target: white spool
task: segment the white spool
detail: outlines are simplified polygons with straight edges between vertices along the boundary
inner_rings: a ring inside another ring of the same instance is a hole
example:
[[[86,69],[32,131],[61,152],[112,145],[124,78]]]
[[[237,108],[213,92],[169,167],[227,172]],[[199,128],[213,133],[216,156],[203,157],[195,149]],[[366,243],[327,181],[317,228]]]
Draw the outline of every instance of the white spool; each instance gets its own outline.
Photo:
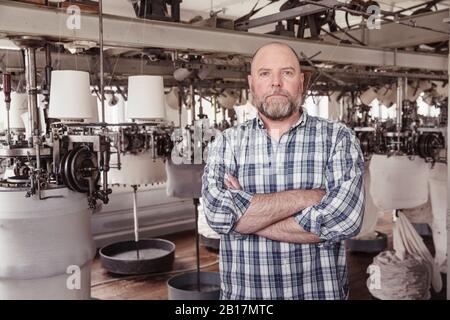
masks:
[[[360,98],[361,102],[365,104],[366,105],[370,105],[377,97],[377,91],[372,87],[371,87],[363,93],[361,94]]]
[[[29,112],[26,112],[21,115],[21,118],[24,124],[25,128],[25,134],[27,139],[31,137],[31,130],[30,125],[28,120],[29,114]]]
[[[110,184],[115,184],[131,186],[134,185],[147,185],[161,183],[165,182],[167,177],[166,176],[165,165],[163,159],[159,158],[153,160],[151,152],[146,151],[136,155],[132,154],[121,155],[120,162],[121,160],[121,170],[115,169],[113,168],[109,170],[108,179]]]
[[[420,80],[419,83],[419,87],[421,91],[422,92],[427,90],[431,88],[432,86],[432,82],[428,80]]]
[[[181,110],[181,124],[179,124],[180,122],[180,115],[178,110],[173,109],[169,107],[166,108],[166,119],[165,119],[168,123],[172,123],[179,127],[183,128],[184,127],[189,123],[188,120],[188,110],[183,106]]]
[[[409,85],[407,87],[407,95],[406,99],[410,101],[415,102],[423,91],[424,91],[424,87],[426,87],[426,84],[422,81],[414,81]]]
[[[10,118],[10,129],[26,129],[21,117],[23,113],[27,112],[28,108],[28,95],[26,94],[11,92],[11,99],[9,116]],[[1,91],[0,98],[1,100],[0,105],[1,110],[0,111],[0,123],[2,123],[2,129],[6,129],[7,127],[6,105],[4,101],[4,95]]]
[[[171,160],[167,160],[166,162],[167,182],[166,187],[167,195],[171,197],[186,198],[201,198],[202,178],[204,170],[204,164],[174,164]]]
[[[447,229],[446,225],[447,205],[447,167],[445,164],[437,163],[431,171],[429,182],[433,219],[431,226],[433,234],[433,239],[435,250],[435,262],[439,268],[440,272],[447,273]]]
[[[144,120],[161,119],[165,119],[165,102],[163,77],[157,76],[139,75],[141,76],[131,76],[128,80],[128,92],[127,113],[126,118],[131,119]]]
[[[391,88],[386,88],[386,87],[378,91],[378,99],[382,104],[388,108],[392,106],[392,105],[396,103],[396,96],[397,98],[396,90],[396,86],[392,86]]]
[[[334,121],[338,121],[341,115],[340,116],[341,110],[341,99],[343,98],[340,98],[341,93],[339,92],[335,92],[329,96],[328,109],[328,120]]]
[[[114,124],[126,122],[125,119],[125,104],[124,100],[122,96],[117,94],[113,96],[112,94],[108,93],[105,96],[105,122],[110,124]],[[96,100],[97,106],[97,116],[99,121],[102,121],[102,116],[101,118],[102,112],[101,99],[97,98]]]
[[[91,95],[89,99],[90,99],[91,107],[94,110],[92,118],[85,119],[85,122],[90,123],[95,123],[99,122],[99,116],[98,103],[98,99],[96,95]]]
[[[412,161],[406,156],[389,156],[373,154],[370,163],[370,192],[375,205],[382,211],[388,210],[413,208],[425,204],[428,200],[428,187],[429,165],[423,159],[416,157]]]
[[[186,79],[192,75],[193,73],[193,71],[185,68],[179,68],[174,71],[173,76],[177,81],[182,81]]]
[[[178,87],[172,87],[170,91],[170,92],[165,95],[166,104],[172,109],[177,110],[179,110],[179,93],[180,91]]]
[[[432,219],[432,211],[430,199],[424,204],[414,208],[404,209],[402,209],[402,211],[411,223],[418,224],[427,224],[431,225]]]
[[[52,71],[51,78],[50,102],[49,109],[49,118],[56,118],[62,120],[77,121],[85,119],[90,119],[94,117],[97,109],[93,108],[91,95],[90,92],[89,72],[70,70],[58,70],[56,71]]]
[[[63,198],[49,198],[45,200],[38,200],[36,196],[24,199],[25,190],[0,190],[0,197],[0,251],[2,256],[0,260],[0,299],[90,299],[90,266],[95,253],[95,248],[91,232],[91,215],[88,209],[85,195],[73,192],[65,188],[44,190],[42,196],[63,196]]]
[[[443,82],[439,82],[435,81],[436,82],[432,82],[436,85],[436,94],[440,97],[448,97],[448,83],[444,84]]]
[[[228,89],[223,92],[223,93],[219,95],[217,99],[219,103],[220,106],[226,109],[231,109],[235,106],[237,102],[239,97],[239,93],[232,89]]]
[[[360,233],[353,239],[364,240],[371,240],[376,239],[377,235],[375,231],[375,227],[376,227],[380,209],[376,207],[373,201],[372,197],[370,193],[370,173],[369,166],[370,162],[365,162],[364,180],[366,200],[365,198],[365,208],[364,213],[363,224]]]

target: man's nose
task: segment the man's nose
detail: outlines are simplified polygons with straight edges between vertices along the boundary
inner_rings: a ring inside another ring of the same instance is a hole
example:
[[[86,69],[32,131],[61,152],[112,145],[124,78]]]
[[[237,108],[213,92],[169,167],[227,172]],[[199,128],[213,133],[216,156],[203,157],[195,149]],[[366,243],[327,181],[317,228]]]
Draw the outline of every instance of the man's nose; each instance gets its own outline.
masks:
[[[277,73],[275,73],[272,78],[272,87],[281,87],[282,83],[281,80],[282,82],[281,76]]]

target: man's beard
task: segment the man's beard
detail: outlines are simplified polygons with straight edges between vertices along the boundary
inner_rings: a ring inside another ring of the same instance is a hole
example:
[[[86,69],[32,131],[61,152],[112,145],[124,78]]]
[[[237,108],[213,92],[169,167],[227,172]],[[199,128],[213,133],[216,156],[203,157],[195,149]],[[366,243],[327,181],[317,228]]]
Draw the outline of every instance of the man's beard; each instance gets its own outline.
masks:
[[[300,107],[302,103],[302,95],[300,94],[295,98],[291,96],[288,92],[282,89],[278,89],[264,95],[262,98],[255,95],[252,89],[252,104],[256,107],[258,111],[266,117],[271,120],[278,121],[288,118],[296,112]],[[266,98],[275,94],[283,95],[286,97],[273,97],[266,101]]]

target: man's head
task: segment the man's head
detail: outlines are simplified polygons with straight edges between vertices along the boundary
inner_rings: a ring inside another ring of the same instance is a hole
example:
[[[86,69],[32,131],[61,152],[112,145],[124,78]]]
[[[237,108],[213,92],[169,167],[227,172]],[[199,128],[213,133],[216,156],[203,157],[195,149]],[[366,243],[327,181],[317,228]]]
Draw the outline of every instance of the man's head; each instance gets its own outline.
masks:
[[[252,95],[252,102],[259,112],[271,120],[282,120],[287,118],[299,109],[302,103],[303,83],[304,77],[301,72],[298,58],[294,50],[286,44],[274,42],[265,45],[258,49],[253,57],[251,67],[251,73],[248,77],[249,84]]]

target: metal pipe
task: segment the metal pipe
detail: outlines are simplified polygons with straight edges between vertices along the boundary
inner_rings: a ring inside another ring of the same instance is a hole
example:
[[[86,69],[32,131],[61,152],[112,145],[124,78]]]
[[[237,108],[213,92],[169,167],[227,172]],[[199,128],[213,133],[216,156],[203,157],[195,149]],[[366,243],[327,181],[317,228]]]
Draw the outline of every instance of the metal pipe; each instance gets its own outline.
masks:
[[[108,181],[109,161],[109,155],[108,151],[105,151],[101,153],[104,154],[103,163],[103,170],[104,168],[103,175],[103,181],[102,181],[105,198],[104,200],[105,204],[108,202],[109,202],[108,195]]]
[[[45,87],[43,91],[43,93],[45,97],[45,107],[43,110],[44,115],[44,119],[46,126],[46,133],[48,134],[50,131],[50,129],[48,117],[50,94],[51,84],[51,74],[52,70],[51,61],[51,55],[50,44],[47,44],[45,48],[45,59],[46,63],[45,70]]]
[[[397,98],[396,105],[397,103],[396,116],[396,132],[398,133],[397,138],[397,151],[400,151],[401,143],[400,135],[402,128],[402,113],[403,93],[403,79],[398,77],[397,82]]]
[[[405,77],[403,77],[403,91],[402,96],[403,94],[403,100],[407,100],[408,94],[408,79],[405,75]]]
[[[28,97],[28,101],[29,123],[31,132],[31,136],[29,139],[29,145],[36,148],[36,169],[40,171],[40,132],[39,117],[37,100],[36,61],[36,48],[30,47],[25,49],[25,64],[26,84]]]
[[[10,102],[7,102],[6,105],[6,110],[7,128],[7,144],[10,145],[11,143],[11,138],[10,121]]]
[[[396,115],[397,119],[396,120],[396,131],[399,132],[401,131],[402,125],[402,103],[403,99],[402,94],[403,93],[402,88],[402,78],[398,78],[397,81],[397,97],[396,102],[397,106]]]
[[[102,113],[101,120],[104,124],[105,120],[105,106],[104,102],[105,98],[104,87],[104,64],[103,43],[103,11],[102,0],[99,0],[99,31],[100,53],[100,81],[101,103],[101,107]]]
[[[194,125],[195,123],[195,103],[194,88],[192,82],[189,87],[190,91],[191,100],[190,103],[192,119],[191,124]]]
[[[7,128],[7,142],[9,146],[11,142],[10,121],[10,113],[11,93],[11,74],[7,73],[3,73],[3,85],[4,99],[6,108]]]
[[[171,17],[174,22],[179,22],[180,20],[180,6],[181,0],[172,0],[171,5]]]
[[[179,88],[178,93],[178,108],[179,124],[180,129],[182,126],[182,105],[183,105],[181,88]]]
[[[103,37],[104,36],[103,31],[103,0],[99,0],[99,34],[100,56],[100,85],[101,107],[101,121],[104,125],[105,121],[105,103],[104,80],[104,66]],[[105,159],[102,184],[103,186],[103,190],[105,193],[105,201],[108,202],[108,181],[109,159],[109,155],[105,151]],[[103,125],[102,127],[105,132],[107,131],[107,127]]]
[[[212,98],[213,100],[213,104],[214,120],[214,126],[218,125],[217,124],[217,97],[215,94]]]
[[[30,146],[35,148],[36,158],[36,164],[35,173],[32,174],[30,178],[31,188],[32,195],[36,192],[33,184],[37,185],[38,198],[41,199],[40,176],[41,167],[40,150],[40,128],[39,113],[37,101],[37,82],[36,78],[37,74],[36,61],[36,48],[32,47],[27,47],[25,50],[25,63],[26,89],[28,96],[28,102],[29,124],[31,132],[28,142]]]
[[[199,107],[199,117],[202,118],[203,118],[203,113],[202,98],[201,94],[200,92]]]
[[[244,20],[245,21],[239,21],[235,23],[235,30],[248,30],[257,27],[267,25],[272,23],[295,18],[300,17],[311,15],[325,11],[324,7],[329,8],[339,7],[338,1],[334,0],[321,0],[322,7],[316,4],[307,4],[272,14],[257,18]]]
[[[135,185],[132,186],[133,190],[133,208],[134,226],[134,230],[136,249],[137,257],[138,261],[140,257],[139,254],[139,226],[137,212],[137,186]]]
[[[450,157],[450,149],[448,145],[448,137],[450,137],[450,121],[447,120],[447,162]],[[450,225],[448,217],[447,219],[447,251],[450,247]],[[450,188],[447,188],[447,218],[449,215],[448,211],[450,207]],[[447,300],[450,300],[450,277],[447,277]],[[447,185],[450,185],[450,166],[447,165]],[[450,17],[443,21],[448,24],[449,31],[450,29]],[[450,263],[447,263],[447,275],[450,274]],[[448,65],[447,67],[450,71],[450,51],[448,57]],[[447,109],[450,110],[450,99],[447,99],[448,102]],[[448,97],[450,97],[450,85],[448,88]],[[450,73],[448,73],[448,79],[450,82]],[[450,15],[450,7],[449,9],[449,17]],[[448,110],[446,114],[450,114]],[[450,36],[449,39],[450,42]]]
[[[198,198],[194,198],[193,200],[195,212],[195,220],[196,240],[196,263],[197,269],[196,267],[197,273],[197,288],[199,292],[201,288],[200,281],[200,253],[199,236],[198,227],[199,211],[198,213],[199,200]]]

